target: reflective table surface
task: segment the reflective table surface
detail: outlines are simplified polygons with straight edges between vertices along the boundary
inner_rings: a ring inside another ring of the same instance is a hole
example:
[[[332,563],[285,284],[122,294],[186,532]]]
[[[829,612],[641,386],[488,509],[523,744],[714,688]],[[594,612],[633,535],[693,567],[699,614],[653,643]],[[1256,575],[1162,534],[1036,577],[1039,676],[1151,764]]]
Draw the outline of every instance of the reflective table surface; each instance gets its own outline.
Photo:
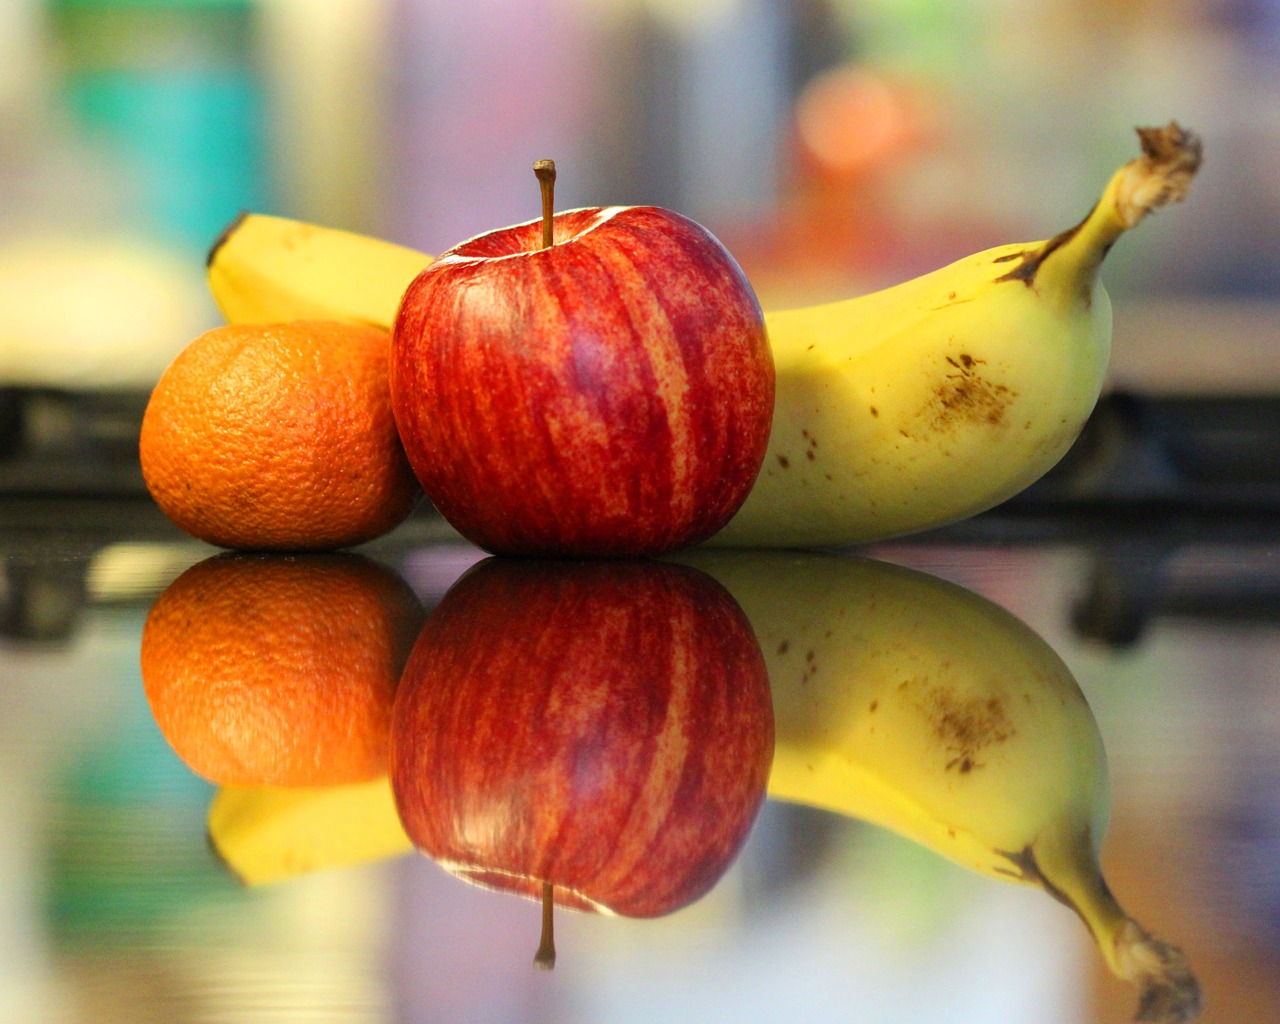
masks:
[[[1280,545],[1266,516],[1012,513],[916,540],[821,556],[706,554],[590,581],[552,566],[496,567],[426,514],[357,552],[325,559],[228,556],[177,533],[144,498],[123,493],[88,500],[47,494],[0,505],[0,803],[0,1021],[31,1022],[785,1022],[1081,1024],[1130,1020],[1142,986],[1119,978],[1104,949],[1108,892],[1058,865],[1054,834],[1097,845],[1112,901],[1151,936],[1180,948],[1203,990],[1205,1022],[1280,1021]],[[554,911],[555,970],[534,969],[543,923],[538,901],[466,883],[459,875],[501,885],[527,870],[525,895],[540,895],[539,872],[558,872],[561,899],[582,895],[621,914]],[[437,855],[413,850],[403,825]]]

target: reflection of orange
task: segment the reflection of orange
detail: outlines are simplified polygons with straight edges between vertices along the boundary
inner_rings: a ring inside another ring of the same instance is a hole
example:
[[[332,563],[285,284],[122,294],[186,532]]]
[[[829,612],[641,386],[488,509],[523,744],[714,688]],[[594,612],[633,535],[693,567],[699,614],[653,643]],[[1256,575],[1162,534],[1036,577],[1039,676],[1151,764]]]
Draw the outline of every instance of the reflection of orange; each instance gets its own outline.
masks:
[[[166,370],[153,391],[142,424],[139,455],[146,484],[163,511],[182,529],[203,540],[230,548],[319,549],[350,546],[386,533],[408,515],[421,493],[400,444],[391,411],[388,378],[390,334],[371,327],[319,321],[265,325],[231,325],[206,332],[187,346]]]
[[[277,556],[228,553],[205,560],[186,571],[159,597],[148,616],[142,636],[141,667],[145,692],[160,730],[180,757],[197,773],[217,783],[296,786],[336,784],[370,779],[386,772],[389,719],[392,700],[404,660],[422,622],[422,608],[409,586],[391,571],[354,553]]]

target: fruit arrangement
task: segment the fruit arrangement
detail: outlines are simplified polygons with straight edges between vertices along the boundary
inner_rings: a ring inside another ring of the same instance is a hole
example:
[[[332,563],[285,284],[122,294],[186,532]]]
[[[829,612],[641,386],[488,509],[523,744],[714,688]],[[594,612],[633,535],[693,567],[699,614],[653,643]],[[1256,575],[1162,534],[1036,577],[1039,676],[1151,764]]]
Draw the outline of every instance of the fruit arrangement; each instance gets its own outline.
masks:
[[[1008,612],[965,589],[916,570],[849,555],[703,550],[669,561],[540,562],[490,558],[462,576],[419,634],[386,725],[387,773],[361,783],[340,772],[342,748],[316,754],[331,785],[222,784],[208,815],[211,842],[229,868],[248,884],[272,883],[308,872],[422,850],[461,878],[533,898],[559,906],[645,916],[673,911],[702,895],[729,864],[766,794],[888,828],[972,870],[999,880],[1038,887],[1079,915],[1113,973],[1139,991],[1138,1021],[1192,1021],[1201,1005],[1198,985],[1182,953],[1130,919],[1103,876],[1097,856],[1108,826],[1110,795],[1106,757],[1096,721],[1069,669],[1044,640]],[[553,956],[549,929],[539,950],[544,966]]]
[[[1098,271],[1112,244],[1153,210],[1184,198],[1202,159],[1200,138],[1174,123],[1138,131],[1142,154],[1117,170],[1084,221],[1044,241],[996,247],[880,292],[808,308],[761,314],[752,289],[729,253],[703,228],[668,210],[617,207],[553,213],[550,161],[539,161],[544,217],[467,240],[438,259],[357,234],[256,214],[239,217],[213,246],[208,263],[209,286],[232,327],[198,339],[161,377],[144,425],[142,460],[147,485],[164,511],[184,530],[221,546],[266,549],[348,547],[390,530],[410,512],[416,492],[407,464],[437,508],[465,536],[494,553],[581,556],[658,554],[703,542],[754,547],[851,545],[919,532],[985,511],[1029,486],[1065,455],[1093,409],[1108,367],[1112,310]]]
[[[1151,211],[1184,198],[1202,160],[1199,136],[1172,123],[1138,130],[1141,154],[1118,169],[1082,222],[1044,241],[999,246],[885,290],[839,302],[763,314],[763,347],[750,287],[715,239],[674,213],[637,208],[566,212],[488,234],[455,247],[435,269],[429,256],[369,238],[278,218],[246,215],[230,227],[209,255],[209,287],[229,320],[256,331],[281,320],[321,316],[392,331],[389,379],[395,393],[395,422],[428,497],[466,535],[502,554],[651,554],[700,542],[757,547],[854,545],[924,531],[989,509],[1029,486],[1065,455],[1094,407],[1109,361],[1112,309],[1098,270],[1112,245]]]
[[[403,671],[389,668],[407,613],[355,630],[378,649],[358,701],[311,702],[304,682],[255,689],[212,663],[187,672],[191,652],[234,650],[217,629],[195,637],[183,593],[219,594],[228,624],[253,603],[232,582],[185,579],[157,602],[144,634],[144,681],[161,729],[192,768],[222,784],[209,818],[214,847],[250,883],[418,847],[462,878],[543,900],[545,933],[536,962],[551,965],[553,905],[645,916],[668,912],[705,893],[736,854],[765,792],[888,826],[985,875],[1039,886],[1080,914],[1114,973],[1139,988],[1139,1021],[1185,1022],[1199,1013],[1199,989],[1181,953],[1130,920],[1104,882],[1096,855],[1108,818],[1106,764],[1094,720],[1069,671],[1039,637],[989,603],[929,577],[853,558],[711,549],[849,546],[915,533],[983,512],[1031,485],[1066,453],[1094,408],[1108,368],[1112,309],[1098,272],[1112,244],[1154,210],[1184,198],[1202,160],[1199,137],[1175,124],[1138,131],[1141,153],[1116,171],[1083,221],[1043,241],[997,247],[877,293],[803,309],[764,313],[735,259],[704,228],[673,212],[644,206],[554,211],[554,165],[541,160],[542,218],[477,236],[434,258],[374,238],[252,213],[232,223],[208,255],[208,282],[229,324],[197,338],[161,376],[145,415],[139,450],[146,484],[162,510],[187,533],[225,548],[301,552],[357,546],[396,527],[423,494],[466,539],[499,556],[465,575],[426,622]],[[354,612],[319,573],[295,591],[317,623]],[[354,747],[310,762],[290,743],[326,744],[325,717]],[[305,632],[288,644],[239,650],[245,663],[280,668],[280,650],[308,650]]]

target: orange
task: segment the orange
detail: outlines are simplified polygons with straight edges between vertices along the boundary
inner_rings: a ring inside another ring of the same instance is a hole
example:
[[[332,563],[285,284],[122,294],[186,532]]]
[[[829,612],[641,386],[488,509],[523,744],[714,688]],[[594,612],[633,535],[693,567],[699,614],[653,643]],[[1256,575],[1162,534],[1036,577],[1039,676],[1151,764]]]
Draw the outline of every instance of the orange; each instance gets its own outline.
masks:
[[[391,705],[403,665],[426,615],[412,588],[391,570],[355,553],[276,555],[227,552],[202,561],[181,574],[152,605],[142,633],[140,662],[145,693],[158,727],[172,748],[193,771],[218,784],[297,786],[340,784],[372,779],[386,773]]]
[[[401,446],[391,410],[388,377],[390,333],[373,327],[322,321],[297,321],[278,324],[237,324],[211,330],[192,341],[164,371],[150,398],[141,427],[140,458],[145,483],[158,505],[175,524],[197,538],[228,548],[288,550],[339,548],[358,544],[388,532],[409,514],[422,494]]]

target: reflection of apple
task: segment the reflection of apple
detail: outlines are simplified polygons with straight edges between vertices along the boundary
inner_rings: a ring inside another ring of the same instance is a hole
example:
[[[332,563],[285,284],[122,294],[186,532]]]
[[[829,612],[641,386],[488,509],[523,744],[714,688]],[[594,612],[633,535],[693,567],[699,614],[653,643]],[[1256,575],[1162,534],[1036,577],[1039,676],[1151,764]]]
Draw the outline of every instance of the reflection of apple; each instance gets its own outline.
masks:
[[[544,563],[491,559],[470,570],[446,595],[422,631],[407,664],[392,713],[392,783],[402,820],[413,843],[448,870],[474,883],[537,898],[573,908],[647,918],[671,912],[707,893],[737,854],[763,800],[773,749],[772,707],[764,661],[751,628],[732,596],[710,577],[689,567],[645,562]]]
[[[745,500],[764,459],[773,411],[774,371],[760,307],[747,279],[729,253],[703,227],[675,213],[647,206],[569,211],[554,217],[553,242],[540,248],[550,217],[480,235],[443,254],[408,286],[396,318],[391,378],[394,412],[406,451],[424,489],[443,516],[468,539],[495,553],[581,556],[654,554],[704,540],[723,526]]]

